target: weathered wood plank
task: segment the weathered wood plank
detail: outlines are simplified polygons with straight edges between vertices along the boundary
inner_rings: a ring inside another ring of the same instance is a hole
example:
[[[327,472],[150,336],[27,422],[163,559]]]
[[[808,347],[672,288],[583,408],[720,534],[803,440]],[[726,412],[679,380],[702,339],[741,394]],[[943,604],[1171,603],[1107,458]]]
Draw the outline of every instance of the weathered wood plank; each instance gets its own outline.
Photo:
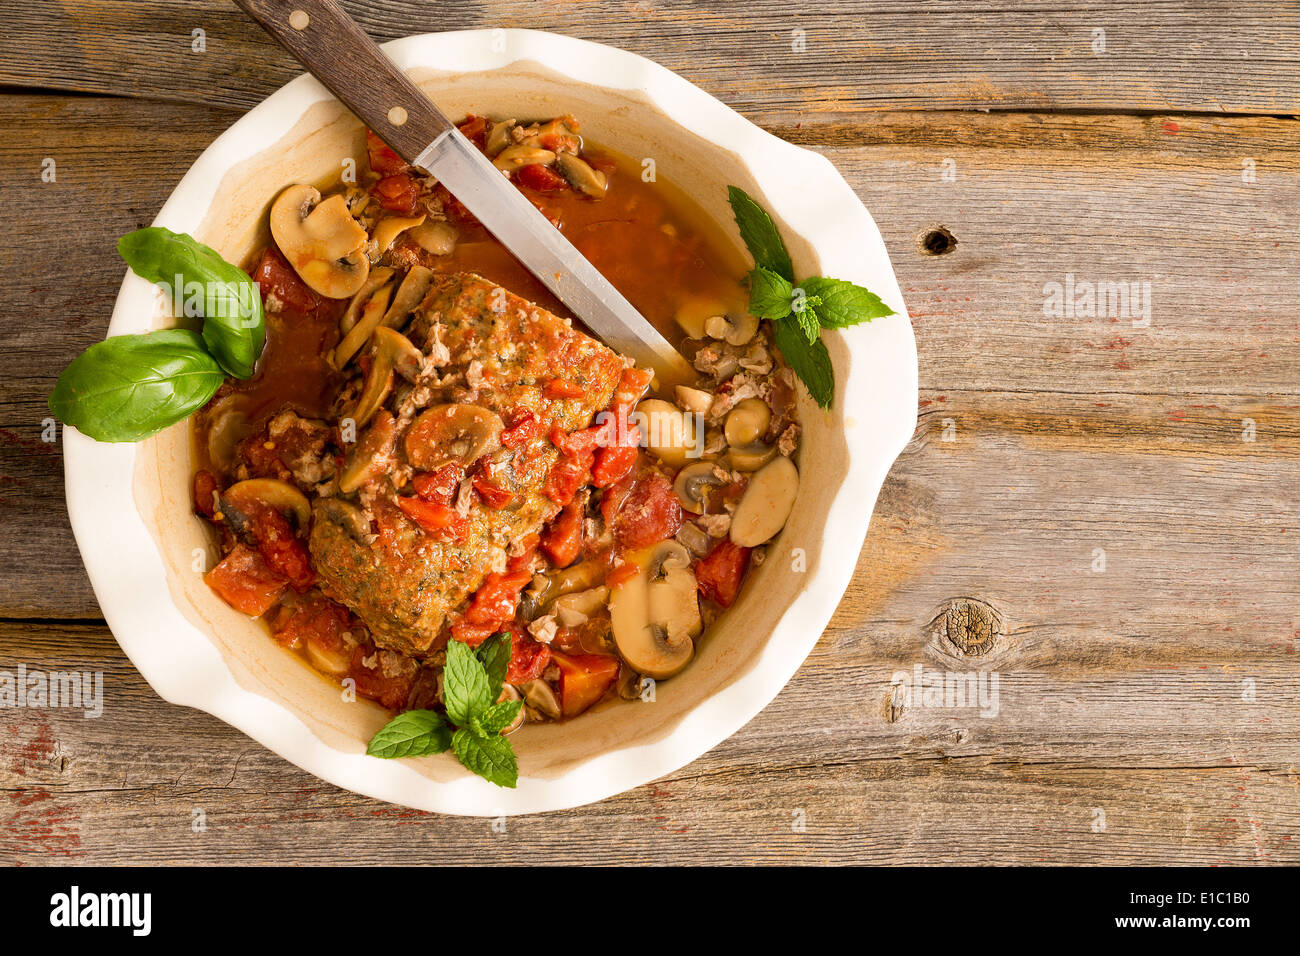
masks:
[[[1127,669],[1111,668],[1103,678],[1071,677],[1062,662],[1003,673],[1000,714],[987,720],[971,712],[924,710],[889,721],[873,699],[886,695],[893,662],[882,658],[871,631],[832,629],[784,693],[748,727],[710,754],[662,781],[593,806],[558,814],[511,819],[500,834],[485,821],[447,818],[386,806],[324,785],[205,715],[159,702],[101,628],[56,626],[41,630],[0,626],[0,648],[22,641],[21,659],[33,668],[105,670],[105,711],[99,720],[57,710],[4,711],[0,767],[0,858],[13,863],[104,862],[313,862],[337,858],[359,863],[604,862],[1004,863],[1009,862],[1240,863],[1300,861],[1292,836],[1300,822],[1300,783],[1291,742],[1299,729],[1292,662],[1246,655],[1259,679],[1259,701],[1244,705],[1234,679],[1194,667],[1172,669],[1136,649]],[[194,812],[203,811],[207,830],[193,831]]]
[[[382,40],[424,32],[471,28],[528,28],[546,30],[618,46],[658,60],[745,113],[797,112],[805,120],[877,110],[942,109],[1171,111],[1287,114],[1300,113],[1300,13],[1291,5],[1268,3],[1065,1],[1046,11],[1037,6],[952,2],[899,5],[877,0],[841,0],[830,10],[802,11],[781,0],[722,5],[699,2],[645,2],[613,7],[563,0],[499,0],[489,5],[467,0],[425,3],[414,0],[352,0],[343,4],[373,37]],[[2,0],[0,10],[6,29],[0,37],[0,84],[131,95],[249,108],[301,70],[250,21],[224,0],[72,0],[54,5]],[[195,52],[195,30],[203,31],[203,52]]]

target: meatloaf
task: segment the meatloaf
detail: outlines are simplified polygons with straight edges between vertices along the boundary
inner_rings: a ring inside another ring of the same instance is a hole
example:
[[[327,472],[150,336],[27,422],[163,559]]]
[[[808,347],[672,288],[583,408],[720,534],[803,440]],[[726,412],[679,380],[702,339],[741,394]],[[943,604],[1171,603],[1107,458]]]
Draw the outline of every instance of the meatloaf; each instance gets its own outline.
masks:
[[[403,332],[423,354],[418,375],[395,390],[369,422],[350,456],[368,455],[369,476],[360,488],[316,500],[309,547],[326,593],[352,610],[367,625],[377,646],[415,656],[431,650],[490,572],[499,572],[560,509],[545,493],[547,477],[560,454],[550,439],[556,429],[568,432],[587,427],[609,404],[627,361],[560,318],[475,274],[438,276]],[[423,470],[437,463],[413,459],[406,439],[429,413],[468,405],[496,418],[502,440],[492,441],[480,456],[445,470]],[[449,473],[454,485],[442,491],[455,514],[456,534],[437,533],[412,518],[412,489],[427,488]]]

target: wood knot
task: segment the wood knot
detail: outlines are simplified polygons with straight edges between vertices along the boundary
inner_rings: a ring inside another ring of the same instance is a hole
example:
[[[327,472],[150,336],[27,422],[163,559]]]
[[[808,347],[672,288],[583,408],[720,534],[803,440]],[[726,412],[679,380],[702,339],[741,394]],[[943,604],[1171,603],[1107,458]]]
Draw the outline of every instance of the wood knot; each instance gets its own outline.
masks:
[[[918,244],[921,254],[935,256],[946,255],[954,250],[957,244],[957,239],[947,228],[941,225],[937,225],[918,236]]]
[[[951,600],[935,619],[934,624],[938,626],[945,640],[961,655],[967,657],[984,656],[996,648],[1003,641],[1007,632],[1004,618],[994,607],[980,600],[968,598],[959,598]]]

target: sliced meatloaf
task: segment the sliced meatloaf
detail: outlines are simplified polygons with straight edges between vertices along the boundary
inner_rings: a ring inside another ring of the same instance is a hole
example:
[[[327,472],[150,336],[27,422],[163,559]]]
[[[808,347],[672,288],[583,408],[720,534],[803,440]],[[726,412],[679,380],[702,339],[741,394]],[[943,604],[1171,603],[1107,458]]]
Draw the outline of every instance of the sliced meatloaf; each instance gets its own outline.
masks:
[[[517,552],[559,509],[542,491],[559,453],[548,437],[556,427],[567,432],[590,426],[596,414],[608,406],[626,363],[620,356],[560,318],[474,274],[438,276],[404,332],[426,357],[417,381],[394,392],[385,409],[376,415],[356,448],[371,448],[380,468],[355,495],[332,496],[315,504],[310,550],[327,594],[351,608],[368,626],[377,645],[411,655],[428,651],[490,572],[503,570],[512,549]],[[463,521],[456,536],[431,533],[407,515],[399,499],[419,484],[421,462],[411,462],[403,438],[425,411],[455,404],[491,410],[507,428],[533,417],[527,439],[498,442],[478,459],[464,464],[465,475],[449,500]]]

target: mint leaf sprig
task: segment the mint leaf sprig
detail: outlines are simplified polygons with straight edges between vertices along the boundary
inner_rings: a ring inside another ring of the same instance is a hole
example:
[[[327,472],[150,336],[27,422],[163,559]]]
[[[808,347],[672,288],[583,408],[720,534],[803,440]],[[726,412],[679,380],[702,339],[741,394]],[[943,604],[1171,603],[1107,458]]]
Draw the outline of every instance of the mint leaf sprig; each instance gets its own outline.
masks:
[[[751,314],[771,321],[777,347],[820,406],[829,409],[834,395],[834,375],[828,352],[819,337],[823,328],[842,329],[894,313],[879,297],[864,288],[844,280],[818,276],[808,277],[796,285],[791,258],[770,215],[751,197],[738,186],[729,186],[727,195],[742,237],[756,264],[749,276]]]
[[[517,784],[517,762],[511,743],[499,733],[515,721],[523,704],[521,700],[498,701],[511,655],[512,634],[506,631],[483,642],[476,650],[459,641],[449,641],[443,676],[443,693],[446,715],[430,710],[412,710],[399,715],[378,731],[368,745],[367,754],[386,759],[422,756],[452,751],[466,768],[501,787],[514,788]]]

